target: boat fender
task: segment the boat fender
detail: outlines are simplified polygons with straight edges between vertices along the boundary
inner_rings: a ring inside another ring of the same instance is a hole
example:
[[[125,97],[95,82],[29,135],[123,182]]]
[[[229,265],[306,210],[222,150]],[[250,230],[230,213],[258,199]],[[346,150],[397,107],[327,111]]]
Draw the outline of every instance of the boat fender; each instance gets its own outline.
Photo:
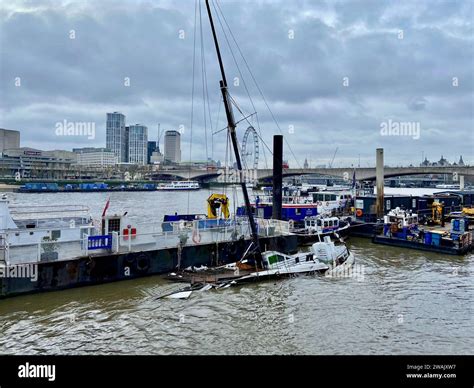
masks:
[[[361,217],[363,215],[363,211],[361,209],[357,209],[356,211],[356,215],[357,217]]]
[[[195,244],[197,244],[201,242],[201,234],[200,234],[198,229],[196,227],[194,230],[193,228],[192,239]]]
[[[136,261],[136,267],[139,272],[147,272],[150,266],[150,260],[146,255],[142,255],[138,257]]]

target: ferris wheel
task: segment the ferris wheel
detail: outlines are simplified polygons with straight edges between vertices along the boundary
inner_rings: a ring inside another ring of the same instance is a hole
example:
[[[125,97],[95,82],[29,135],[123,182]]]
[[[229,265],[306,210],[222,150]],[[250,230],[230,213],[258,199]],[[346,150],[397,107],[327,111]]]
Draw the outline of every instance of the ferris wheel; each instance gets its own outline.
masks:
[[[247,169],[258,169],[259,153],[259,142],[257,133],[253,126],[249,126],[245,132],[243,137],[242,144],[242,154],[244,166]]]

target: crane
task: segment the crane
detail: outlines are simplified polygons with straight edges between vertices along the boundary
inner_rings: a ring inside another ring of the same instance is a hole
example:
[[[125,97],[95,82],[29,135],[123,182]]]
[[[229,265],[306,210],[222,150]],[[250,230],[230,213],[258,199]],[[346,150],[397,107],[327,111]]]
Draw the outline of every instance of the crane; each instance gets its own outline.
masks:
[[[329,168],[332,168],[332,165],[336,156],[338,149],[338,147],[336,147],[334,154],[330,163],[329,164]]]

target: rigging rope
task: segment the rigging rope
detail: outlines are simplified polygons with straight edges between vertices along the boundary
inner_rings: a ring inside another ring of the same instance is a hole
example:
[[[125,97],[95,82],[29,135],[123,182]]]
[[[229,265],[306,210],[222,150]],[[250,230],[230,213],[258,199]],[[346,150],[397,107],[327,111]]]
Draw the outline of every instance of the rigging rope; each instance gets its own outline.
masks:
[[[213,7],[216,12],[216,16],[224,36],[226,42],[241,79],[251,104],[256,116],[257,126],[258,131],[260,135],[259,137],[264,145],[271,151],[269,147],[266,144],[261,135],[261,130],[256,108],[246,83],[243,75],[228,38],[220,17],[219,13],[221,13],[224,21],[225,21],[224,15],[223,15],[219,5],[216,1],[217,9],[213,1]],[[265,152],[265,148],[263,148],[263,152],[265,161],[265,167],[268,168],[267,160]],[[230,28],[226,22],[227,27],[231,33]],[[248,125],[252,125],[247,119]]]
[[[195,3],[194,27],[193,44],[193,52],[192,75],[192,83],[191,100],[190,137],[190,142],[189,159],[191,162],[192,152],[192,134],[193,130],[194,108],[194,102],[195,80],[195,68],[196,46],[196,38],[197,18],[197,14],[198,0],[196,0]],[[190,191],[187,192],[187,214],[191,213],[190,212]],[[188,180],[190,180],[191,168],[191,163],[189,164]]]
[[[241,49],[236,40],[234,35],[231,30],[221,9],[218,2],[216,0],[217,7],[219,10],[233,40],[240,54],[249,73],[267,108],[281,135],[283,135],[283,132],[276,119],[267,101],[250,68],[247,61],[244,56]],[[301,167],[296,156],[293,151],[285,136],[284,135],[284,140],[289,150],[296,162],[297,166],[301,169]]]

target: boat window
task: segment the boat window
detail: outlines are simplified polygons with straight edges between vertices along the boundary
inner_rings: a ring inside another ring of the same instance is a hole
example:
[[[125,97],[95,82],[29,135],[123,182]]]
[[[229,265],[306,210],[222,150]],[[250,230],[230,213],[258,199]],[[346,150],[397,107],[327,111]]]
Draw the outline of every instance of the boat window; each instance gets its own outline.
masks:
[[[324,221],[324,227],[327,227],[328,225],[328,221]]]
[[[295,210],[295,214],[297,215],[301,215],[301,209],[300,208],[296,208]]]
[[[61,231],[59,230],[53,230],[51,233],[51,239],[54,240],[59,239],[61,236]]]
[[[277,255],[279,263],[280,262],[281,262],[285,261],[285,257],[281,255]]]
[[[391,209],[391,202],[390,200],[386,200],[386,208],[387,210]]]
[[[328,222],[328,226],[332,227],[333,225],[333,221],[331,220],[329,221]]]
[[[310,254],[306,255],[306,261],[310,261],[313,260],[313,254]]]
[[[109,219],[108,222],[108,231],[109,233],[114,232],[120,232],[120,218],[115,218],[117,219]]]
[[[278,260],[278,259],[277,255],[271,255],[273,256],[269,256],[268,259],[269,264],[271,265],[277,262]]]
[[[317,221],[317,225],[320,226],[321,226],[322,222],[319,218]]]

